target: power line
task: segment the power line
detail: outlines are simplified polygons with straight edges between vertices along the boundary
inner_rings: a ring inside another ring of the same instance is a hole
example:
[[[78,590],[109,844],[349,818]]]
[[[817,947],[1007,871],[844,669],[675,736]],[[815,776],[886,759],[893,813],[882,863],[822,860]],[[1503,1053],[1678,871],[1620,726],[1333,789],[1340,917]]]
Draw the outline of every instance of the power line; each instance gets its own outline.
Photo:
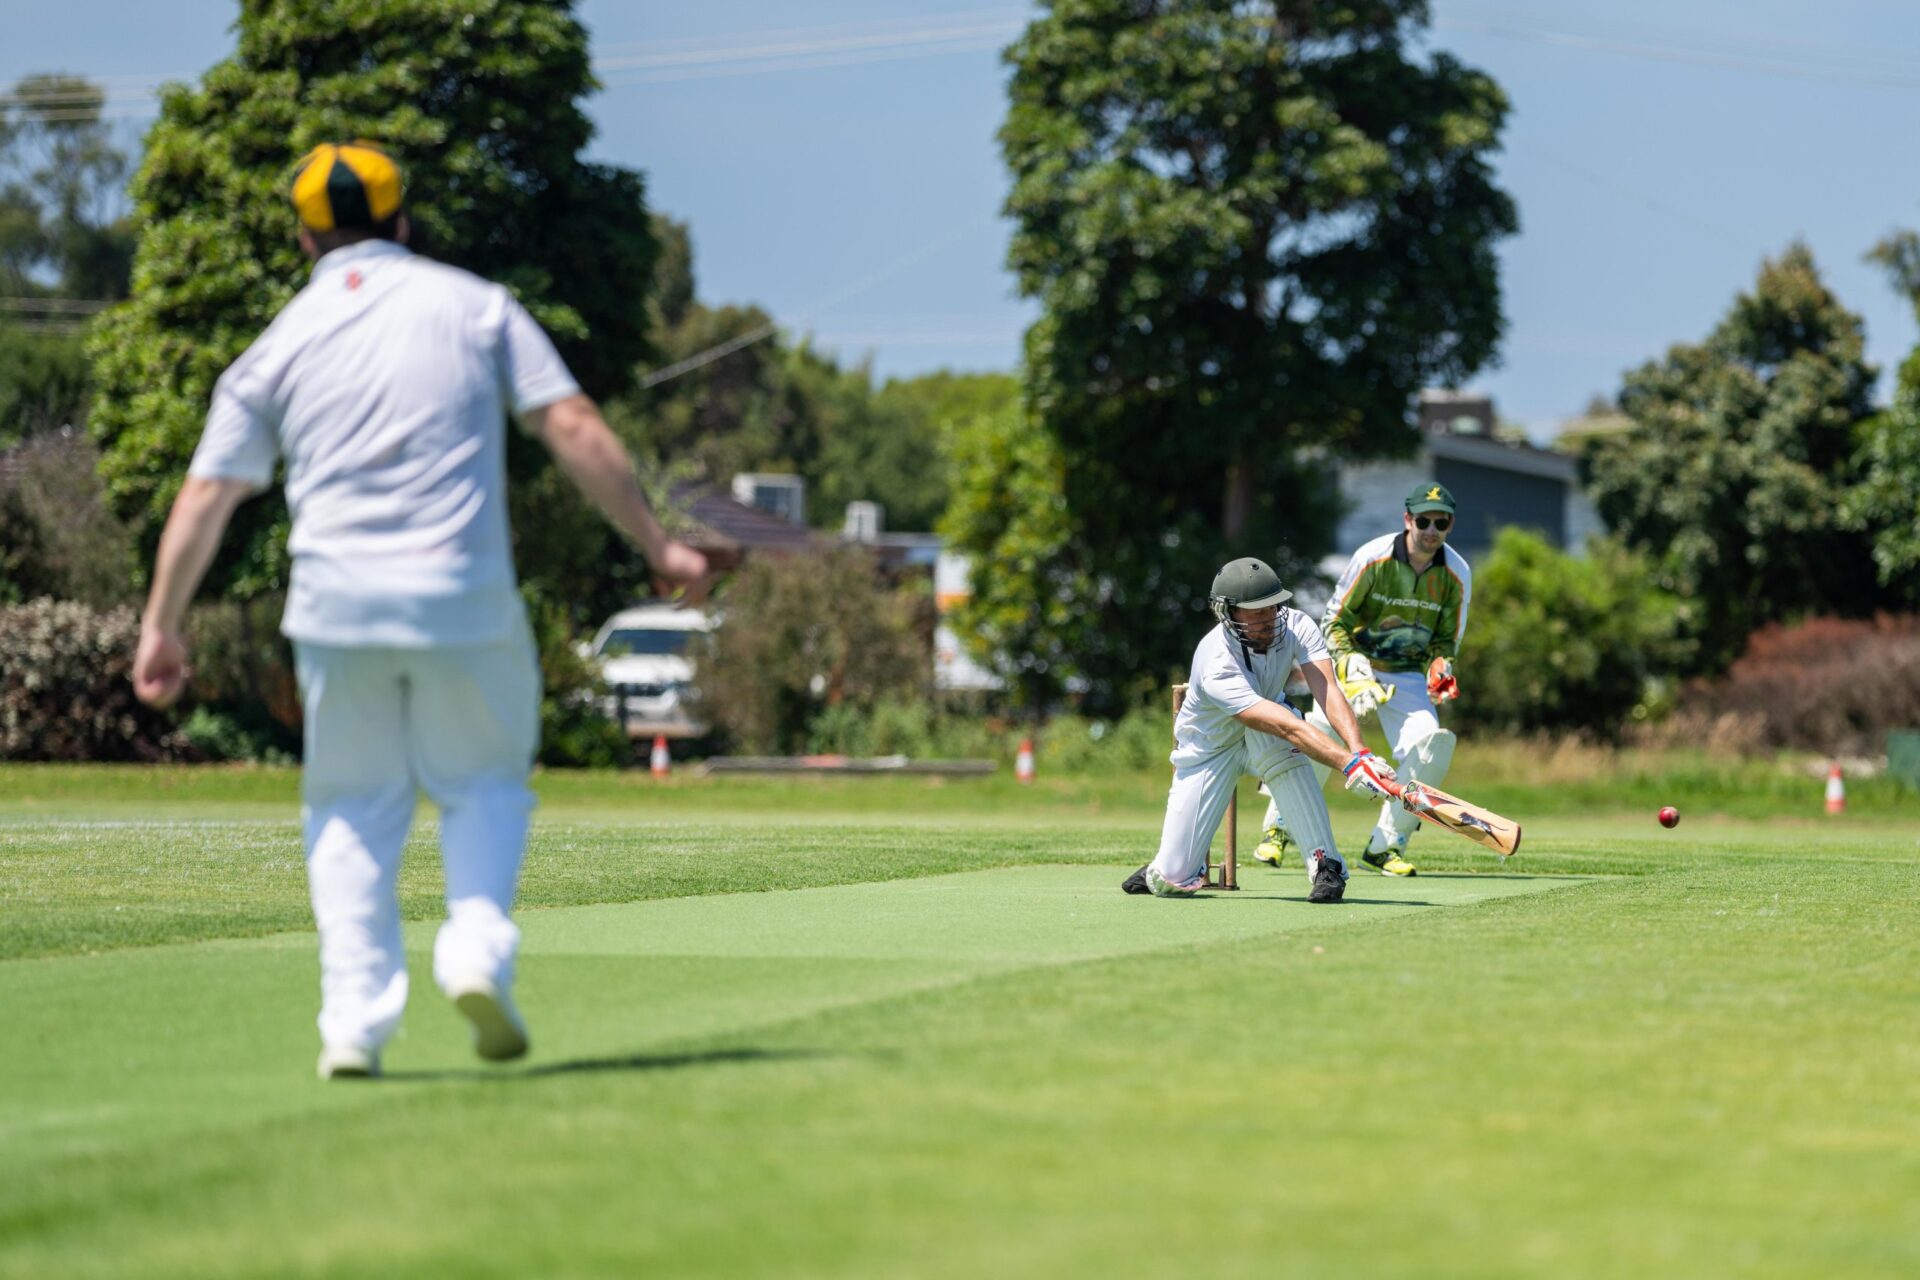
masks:
[[[1594,34],[1529,25],[1522,20],[1441,18],[1434,23],[1435,28],[1650,61],[1733,70],[1829,83],[1911,90],[1920,89],[1920,73],[1884,64],[1903,62],[1909,67],[1920,52],[1899,55],[1828,45],[1822,55],[1819,46],[1795,44],[1786,55],[1744,50],[1720,37],[1701,47],[1676,41],[1676,33],[1643,27],[1638,30],[1660,32],[1650,36]]]
[[[815,69],[991,49],[1022,31],[1032,14],[1024,9],[995,8],[958,11],[912,19],[750,31],[719,36],[607,45],[594,57],[594,71],[608,87]],[[1450,8],[1464,15],[1437,17],[1433,27],[1601,54],[1847,85],[1920,90],[1919,49],[1841,45],[1604,21],[1596,31],[1542,26],[1520,11],[1464,3]],[[98,88],[98,109],[92,92],[66,89],[37,94],[0,93],[0,107],[24,107],[49,123],[148,118],[156,113],[159,88],[192,77],[175,75],[123,75],[87,78]]]
[[[796,324],[802,325],[843,302],[891,278],[948,248],[997,220],[990,215],[971,222],[918,248],[876,270],[854,280],[799,311]],[[780,327],[775,324],[768,324],[641,376],[640,385],[644,390],[654,387],[718,360],[774,335]]]

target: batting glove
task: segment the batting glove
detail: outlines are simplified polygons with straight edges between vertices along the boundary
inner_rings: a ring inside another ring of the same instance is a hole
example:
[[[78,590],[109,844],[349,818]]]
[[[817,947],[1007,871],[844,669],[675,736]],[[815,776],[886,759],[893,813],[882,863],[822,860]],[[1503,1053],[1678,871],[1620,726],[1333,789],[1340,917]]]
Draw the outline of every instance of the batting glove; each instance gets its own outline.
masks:
[[[1365,716],[1392,698],[1394,690],[1378,681],[1367,657],[1359,653],[1351,653],[1340,656],[1335,665],[1336,679],[1356,716]]]
[[[1456,698],[1459,691],[1451,660],[1445,657],[1436,657],[1429,666],[1427,676],[1427,686],[1430,697],[1436,704]]]
[[[1346,789],[1359,795],[1381,799],[1392,799],[1398,790],[1396,773],[1390,766],[1370,751],[1363,750],[1354,754],[1344,768]]]

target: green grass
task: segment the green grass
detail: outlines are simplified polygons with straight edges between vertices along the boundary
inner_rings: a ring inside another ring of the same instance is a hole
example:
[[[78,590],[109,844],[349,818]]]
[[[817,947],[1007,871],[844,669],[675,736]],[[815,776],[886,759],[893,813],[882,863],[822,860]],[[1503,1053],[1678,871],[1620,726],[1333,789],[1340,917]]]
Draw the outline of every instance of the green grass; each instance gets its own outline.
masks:
[[[1246,866],[1243,893],[1179,903],[1124,898],[1115,887],[1156,838],[1163,779],[752,781],[546,775],[525,882],[523,992],[537,1041],[526,1065],[480,1070],[426,973],[438,882],[429,823],[404,874],[415,997],[383,1082],[349,1087],[310,1080],[316,979],[290,773],[256,770],[0,769],[0,1276],[556,1275],[833,1276],[1898,1276],[1920,1269],[1919,806],[1869,784],[1831,821],[1779,771],[1598,766],[1542,795],[1463,761],[1457,787],[1529,824],[1521,858],[1505,866],[1441,832],[1422,835],[1417,880],[1355,879],[1347,905],[1308,907],[1302,873]],[[1370,813],[1336,795],[1336,831],[1356,848]],[[1679,803],[1687,818],[1671,833],[1652,823],[1648,801]],[[1243,793],[1243,837],[1250,847],[1257,806]]]

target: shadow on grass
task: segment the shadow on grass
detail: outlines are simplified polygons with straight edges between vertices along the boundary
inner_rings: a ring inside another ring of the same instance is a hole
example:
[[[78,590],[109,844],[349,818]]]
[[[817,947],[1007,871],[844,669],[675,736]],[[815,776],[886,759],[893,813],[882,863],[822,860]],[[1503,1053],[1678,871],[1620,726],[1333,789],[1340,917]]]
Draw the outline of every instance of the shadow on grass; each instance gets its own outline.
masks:
[[[378,1079],[396,1083],[423,1083],[457,1081],[503,1083],[567,1075],[595,1073],[664,1071],[743,1063],[774,1063],[841,1056],[818,1050],[773,1050],[752,1047],[677,1053],[636,1054],[611,1057],[575,1059],[516,1068],[473,1068],[386,1072]]]
[[[1456,872],[1433,872],[1421,871],[1420,879],[1445,880],[1481,881],[1491,880],[1583,882],[1606,877],[1587,874],[1538,872],[1533,873],[1460,871]]]
[[[1204,891],[1187,901],[1308,902],[1305,893],[1268,893],[1242,891]],[[1424,900],[1408,899],[1370,899],[1355,897],[1350,894],[1337,903],[1313,905],[1433,907],[1447,905]]]

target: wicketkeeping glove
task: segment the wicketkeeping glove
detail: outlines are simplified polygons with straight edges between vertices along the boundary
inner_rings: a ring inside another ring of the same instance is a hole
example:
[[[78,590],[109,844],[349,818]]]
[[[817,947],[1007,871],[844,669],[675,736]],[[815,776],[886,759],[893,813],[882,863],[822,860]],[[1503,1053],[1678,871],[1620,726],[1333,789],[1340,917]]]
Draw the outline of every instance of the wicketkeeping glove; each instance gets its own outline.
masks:
[[[1392,698],[1394,690],[1377,680],[1368,658],[1358,652],[1341,655],[1335,663],[1336,678],[1355,715],[1364,716]]]
[[[1436,704],[1456,698],[1459,691],[1451,660],[1443,656],[1434,658],[1428,669],[1427,684],[1429,695]]]
[[[1397,782],[1397,776],[1392,767],[1371,752],[1363,750],[1354,754],[1344,768],[1346,789],[1360,795],[1382,799],[1392,799],[1396,792],[1388,786]]]

